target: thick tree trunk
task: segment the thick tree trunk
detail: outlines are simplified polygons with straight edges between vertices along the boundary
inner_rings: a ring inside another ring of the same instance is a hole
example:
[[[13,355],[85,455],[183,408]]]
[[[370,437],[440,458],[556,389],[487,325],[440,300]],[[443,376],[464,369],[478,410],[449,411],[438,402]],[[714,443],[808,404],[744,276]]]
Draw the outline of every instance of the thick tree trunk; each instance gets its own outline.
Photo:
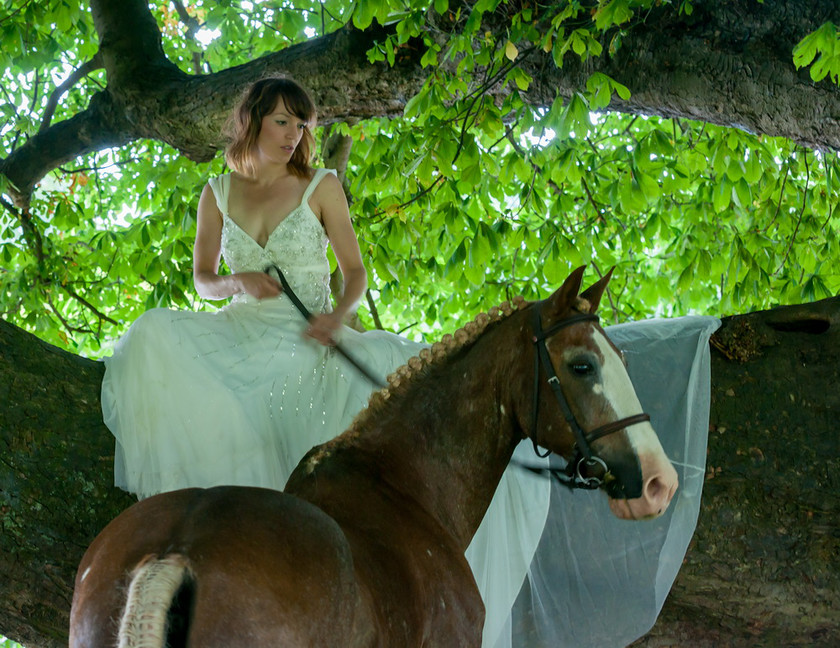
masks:
[[[113,487],[113,439],[102,423],[99,394],[104,365],[64,352],[5,322],[0,319],[0,633],[30,646],[67,646],[68,618],[76,567],[88,543],[115,514],[132,503],[133,498]]]
[[[397,67],[368,63],[366,51],[386,38],[391,28],[345,29],[208,76],[189,76],[164,58],[159,32],[144,0],[91,0],[109,86],[92,97],[88,108],[70,120],[55,123],[0,161],[0,171],[19,189],[18,203],[25,204],[34,185],[51,169],[79,155],[110,146],[120,146],[142,137],[165,141],[194,160],[210,160],[220,147],[220,127],[242,88],[266,74],[289,74],[305,83],[316,99],[322,124],[352,118],[401,115],[407,101],[418,91],[430,71],[419,64],[424,49],[414,42],[401,49]],[[520,63],[535,79],[524,97],[536,106],[551,105],[557,93],[567,97],[583,88],[590,73],[600,70],[626,85],[633,93],[628,101],[615,99],[609,108],[625,112],[697,119],[765,134],[787,137],[814,148],[840,150],[840,88],[828,79],[814,85],[806,70],[795,70],[791,50],[799,40],[828,20],[840,25],[840,5],[833,0],[766,0],[762,3],[739,0],[694,0],[692,16],[680,15],[673,4],[663,4],[623,28],[620,47],[610,54],[615,32],[604,37],[604,56],[582,62],[570,53],[558,69],[549,54],[536,48]],[[503,2],[495,14],[486,17],[491,37],[505,43],[509,29],[509,6]],[[438,19],[441,39],[458,27],[447,22],[453,11]],[[464,2],[463,17],[474,3]]]
[[[837,421],[840,410],[840,297],[822,302],[729,318],[713,339],[713,398],[707,479],[697,534],[663,613],[652,633],[636,645],[651,648],[674,644],[689,648],[729,646],[836,646],[840,640],[840,610],[835,599],[840,586],[837,557],[840,553],[840,441]],[[88,543],[109,520],[133,500],[112,486],[113,439],[101,423],[99,397],[103,365],[63,352],[0,320],[0,633],[25,643],[29,648],[66,646],[70,603],[75,569]]]
[[[630,27],[616,52],[582,64],[578,58],[568,54],[560,70],[541,60],[525,64],[538,81],[530,95],[532,104],[543,105],[554,96],[554,88],[565,97],[582,88],[591,72],[601,71],[627,86],[633,94],[627,102],[616,98],[609,108],[628,113],[693,119],[763,134],[786,137],[814,149],[840,149],[840,91],[829,79],[814,85],[807,70],[796,70],[791,52],[800,39],[828,20],[840,25],[840,4],[833,0],[768,0],[762,3],[737,0],[702,0],[693,2],[694,10],[690,16],[677,16],[673,5],[663,4],[646,15],[644,22]],[[613,32],[603,39],[604,52],[609,52]]]
[[[840,646],[840,389],[840,297],[818,303],[728,318],[712,341],[712,403],[707,473],[697,531],[684,564],[654,630],[635,647],[679,646],[685,648],[824,646]]]

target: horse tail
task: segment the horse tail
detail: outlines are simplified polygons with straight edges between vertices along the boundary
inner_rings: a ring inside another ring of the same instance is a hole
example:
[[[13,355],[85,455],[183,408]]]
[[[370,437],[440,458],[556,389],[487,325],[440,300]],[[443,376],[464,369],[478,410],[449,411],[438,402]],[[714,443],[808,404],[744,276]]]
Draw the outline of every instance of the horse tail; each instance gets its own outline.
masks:
[[[172,630],[167,622],[177,594],[191,579],[187,558],[179,554],[173,554],[160,558],[154,555],[145,557],[135,569],[132,575],[123,615],[120,622],[117,648],[161,648],[167,644],[167,636]]]

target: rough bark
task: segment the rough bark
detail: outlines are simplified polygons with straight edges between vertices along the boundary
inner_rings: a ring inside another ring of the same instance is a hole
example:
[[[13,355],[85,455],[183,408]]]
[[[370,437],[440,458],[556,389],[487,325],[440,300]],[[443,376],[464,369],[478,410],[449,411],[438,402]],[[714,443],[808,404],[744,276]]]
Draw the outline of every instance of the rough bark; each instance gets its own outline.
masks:
[[[697,532],[682,570],[656,628],[636,645],[648,648],[676,645],[691,648],[730,646],[836,646],[840,640],[840,612],[835,597],[840,588],[837,558],[840,553],[840,443],[837,421],[840,410],[840,297],[812,304],[728,318],[713,339],[713,397],[707,480]],[[50,346],[0,320],[0,632],[33,648],[66,645],[69,608],[75,569],[85,548],[99,530],[133,500],[112,486],[113,439],[100,421],[99,388],[104,367]]]
[[[634,647],[736,648],[840,645],[840,560],[840,373],[840,297],[818,303],[729,318],[713,339],[712,370],[713,395],[706,479],[698,527],[683,566],[654,630]]]
[[[116,512],[128,506],[134,500],[113,486],[113,442],[102,422],[99,395],[104,365],[62,351],[0,319],[0,633],[32,647],[66,645],[75,567],[89,542]]]
[[[828,20],[840,25],[840,4],[831,0],[744,2],[740,0],[703,0],[694,3],[692,16],[677,16],[672,7],[660,6],[646,15],[644,22],[631,27],[615,53],[581,64],[575,56],[567,56],[562,70],[546,66],[544,60],[527,64],[538,79],[531,101],[540,105],[553,96],[554,87],[565,97],[585,85],[586,78],[594,71],[601,71],[629,87],[633,93],[628,101],[615,100],[610,108],[629,113],[693,119],[742,129],[755,133],[786,137],[812,148],[837,150],[840,146],[840,92],[831,82],[812,83],[807,70],[796,70],[792,62],[792,49],[805,35]],[[614,32],[603,38],[604,52],[608,51]]]
[[[79,155],[109,146],[120,146],[142,137],[165,141],[194,160],[208,161],[220,147],[219,128],[243,86],[265,74],[288,74],[303,81],[314,94],[323,124],[349,118],[399,115],[430,72],[420,66],[421,48],[411,45],[401,49],[397,67],[369,63],[365,54],[373,44],[386,38],[389,28],[374,26],[364,31],[348,28],[212,75],[192,76],[175,68],[163,55],[159,32],[143,0],[91,0],[108,84],[78,116],[46,128],[0,162],[0,170],[19,190],[18,203],[24,205],[33,186],[51,169]],[[767,0],[762,3],[733,0],[694,0],[694,14],[680,17],[673,5],[658,7],[625,30],[619,50],[609,55],[614,33],[604,35],[605,55],[582,64],[571,54],[558,69],[548,54],[537,48],[521,64],[534,78],[526,99],[537,106],[550,105],[558,92],[565,97],[582,88],[590,72],[602,71],[628,86],[634,94],[628,101],[615,100],[610,108],[631,113],[698,119],[764,134],[784,136],[814,148],[840,150],[840,89],[827,79],[815,85],[804,70],[794,69],[791,50],[800,39],[828,20],[840,25],[840,6],[833,0]],[[493,36],[503,43],[507,36],[509,6],[503,2],[497,13],[487,18]],[[456,27],[437,17],[442,34]]]

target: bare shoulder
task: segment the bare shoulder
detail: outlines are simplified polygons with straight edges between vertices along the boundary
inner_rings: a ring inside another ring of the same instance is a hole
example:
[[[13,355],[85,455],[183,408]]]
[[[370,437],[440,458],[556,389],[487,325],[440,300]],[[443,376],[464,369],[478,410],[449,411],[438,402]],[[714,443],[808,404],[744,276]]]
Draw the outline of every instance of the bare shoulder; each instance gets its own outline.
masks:
[[[204,213],[213,213],[218,214],[221,218],[221,213],[218,207],[215,194],[209,181],[204,186],[201,193],[199,201],[199,214]]]
[[[345,215],[348,209],[347,202],[343,187],[340,181],[334,173],[327,173],[318,183],[313,192],[311,202],[312,206],[321,221],[334,215]]]
[[[329,169],[328,172],[324,174],[324,176],[319,182],[315,189],[314,194],[318,194],[319,192],[323,195],[337,192],[341,192],[343,196],[343,187],[335,172]]]

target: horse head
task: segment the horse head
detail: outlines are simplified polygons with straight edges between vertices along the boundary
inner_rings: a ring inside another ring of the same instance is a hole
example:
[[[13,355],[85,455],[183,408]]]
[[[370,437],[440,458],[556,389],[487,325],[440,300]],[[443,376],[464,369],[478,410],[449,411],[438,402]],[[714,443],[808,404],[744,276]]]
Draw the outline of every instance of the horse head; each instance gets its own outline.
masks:
[[[522,421],[538,455],[540,446],[567,459],[567,468],[558,478],[572,488],[603,488],[609,497],[611,510],[618,518],[633,519],[656,517],[666,510],[678,486],[677,474],[664,452],[656,434],[641,406],[627,372],[623,357],[598,324],[596,312],[612,271],[584,292],[580,292],[584,267],[574,271],[559,289],[547,299],[532,305],[532,340],[534,348],[534,395],[530,425]]]

